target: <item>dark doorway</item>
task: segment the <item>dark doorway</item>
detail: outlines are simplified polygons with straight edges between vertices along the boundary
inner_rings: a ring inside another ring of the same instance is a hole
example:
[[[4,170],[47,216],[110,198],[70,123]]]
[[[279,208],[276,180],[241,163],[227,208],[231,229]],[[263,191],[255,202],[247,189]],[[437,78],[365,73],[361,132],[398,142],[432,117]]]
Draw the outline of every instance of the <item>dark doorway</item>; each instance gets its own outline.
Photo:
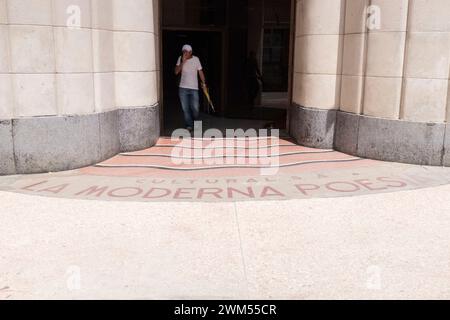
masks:
[[[284,129],[286,125],[288,102],[292,64],[290,55],[292,39],[292,0],[163,0],[162,5],[162,24],[163,104],[164,130],[166,134],[179,127],[183,127],[183,117],[178,96],[178,80],[173,71],[184,44],[191,44],[194,49],[194,54],[200,58],[206,75],[212,99],[217,112],[213,115],[209,115],[207,119],[213,119],[214,128],[220,120],[228,126],[241,128],[242,119],[253,121],[256,129],[268,126]],[[258,96],[250,103],[251,91],[246,74],[250,52],[255,52],[258,66],[263,75]],[[201,110],[207,112],[207,104],[201,93]]]

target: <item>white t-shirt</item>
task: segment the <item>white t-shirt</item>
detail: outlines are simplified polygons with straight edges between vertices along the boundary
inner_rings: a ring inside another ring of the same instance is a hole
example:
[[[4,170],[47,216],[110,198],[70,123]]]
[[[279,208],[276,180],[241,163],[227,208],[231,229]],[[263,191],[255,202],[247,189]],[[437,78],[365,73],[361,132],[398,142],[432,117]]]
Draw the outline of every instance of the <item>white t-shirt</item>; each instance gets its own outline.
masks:
[[[186,61],[183,67],[180,84],[180,88],[184,88],[198,90],[198,71],[202,70],[202,66],[200,61],[198,57],[192,55],[192,58]],[[176,65],[179,66],[181,63],[181,56],[179,58]]]

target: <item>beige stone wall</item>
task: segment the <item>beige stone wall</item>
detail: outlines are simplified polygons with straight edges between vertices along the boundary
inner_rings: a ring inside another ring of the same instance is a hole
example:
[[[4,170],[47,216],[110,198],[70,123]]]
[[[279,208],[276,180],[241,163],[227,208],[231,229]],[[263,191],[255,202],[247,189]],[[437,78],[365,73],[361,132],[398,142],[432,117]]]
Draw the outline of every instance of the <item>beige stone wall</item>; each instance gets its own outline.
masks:
[[[152,105],[158,102],[158,75],[159,67],[158,42],[158,0],[0,0],[0,118],[4,119],[34,116],[88,114],[112,110],[121,107],[136,107]],[[68,23],[77,12],[80,8],[81,28],[67,28]]]
[[[446,119],[448,95],[448,83],[450,67],[450,1],[442,0],[415,0],[410,2],[408,21],[408,40],[406,48],[402,104],[401,109],[401,119],[417,121],[423,120],[437,122],[441,122]]]
[[[347,112],[358,113],[362,113],[363,98],[363,94],[366,54],[367,30],[365,25],[364,10],[368,4],[368,0],[349,0],[345,2],[344,33],[343,62],[340,102],[340,109]]]
[[[335,109],[339,108],[340,87],[342,67],[343,18],[345,6],[345,0],[298,0],[296,6],[296,25],[293,96],[293,101],[303,106],[324,109]]]
[[[136,107],[152,105],[159,101],[159,45],[158,0],[0,0],[0,119],[6,119],[33,116],[87,114],[112,110],[121,107]],[[340,109],[347,112],[390,119],[441,122],[450,120],[450,0],[297,0],[293,101],[302,106],[323,109]],[[381,15],[381,27],[369,30],[366,23],[368,6],[379,6]],[[67,20],[73,14],[66,9],[74,5],[80,7],[81,29],[67,29]]]
[[[114,37],[115,53],[114,51],[116,71],[115,75],[116,93],[116,105],[119,107],[142,106],[146,106],[154,104],[158,101],[158,65],[157,61],[159,58],[158,51],[158,20],[153,18],[158,16],[158,10],[157,0],[113,0],[114,8]]]
[[[303,106],[324,109],[338,109],[348,112],[389,119],[425,122],[443,122],[450,119],[449,75],[450,65],[450,1],[445,0],[297,0],[297,9],[294,89],[293,98],[294,102]],[[367,19],[369,6],[380,9],[380,27],[368,28]],[[339,34],[344,39],[338,42]]]

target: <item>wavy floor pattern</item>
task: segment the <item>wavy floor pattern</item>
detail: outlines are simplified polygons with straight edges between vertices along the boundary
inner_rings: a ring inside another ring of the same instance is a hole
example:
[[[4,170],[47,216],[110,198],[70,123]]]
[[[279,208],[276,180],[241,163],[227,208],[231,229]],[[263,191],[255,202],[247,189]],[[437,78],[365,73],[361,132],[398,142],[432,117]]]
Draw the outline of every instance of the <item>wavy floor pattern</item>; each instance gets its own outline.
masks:
[[[332,150],[313,149],[298,145],[290,138],[277,138],[189,139],[173,139],[162,137],[154,147],[136,152],[126,152],[93,166],[66,172],[39,175],[6,177],[0,178],[0,190],[23,193],[41,196],[110,201],[148,201],[215,202],[276,200],[323,197],[338,197],[391,192],[441,185],[450,183],[450,168],[416,166],[376,161],[355,157]]]
[[[175,172],[179,175],[190,176],[193,171],[195,175],[222,176],[228,176],[256,175],[263,169],[279,169],[277,173],[288,173],[306,166],[308,170],[316,170],[322,168],[329,168],[348,167],[350,162],[356,165],[372,163],[371,161],[347,155],[331,150],[322,150],[303,147],[296,144],[289,138],[277,138],[270,137],[266,138],[205,139],[179,139],[161,138],[155,146],[149,149],[137,152],[123,153],[113,158],[82,171],[87,174],[110,175],[146,175],[171,175]]]

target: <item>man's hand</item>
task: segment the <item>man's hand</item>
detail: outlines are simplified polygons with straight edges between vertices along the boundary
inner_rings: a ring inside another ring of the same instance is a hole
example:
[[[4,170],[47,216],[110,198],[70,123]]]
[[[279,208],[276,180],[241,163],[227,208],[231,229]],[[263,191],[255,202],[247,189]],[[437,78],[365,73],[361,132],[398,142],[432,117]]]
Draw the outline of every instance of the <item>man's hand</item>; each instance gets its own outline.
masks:
[[[204,73],[202,69],[201,71],[200,69],[199,74],[201,82],[202,89],[203,88],[207,88],[206,83],[206,78]]]
[[[183,55],[179,58],[181,58],[180,61],[180,65],[175,67],[175,75],[177,75],[181,73],[183,69],[183,67],[185,63],[188,59],[187,53],[185,52],[183,52]]]
[[[191,58],[190,54],[187,52],[183,52],[182,61],[183,64],[188,60]]]

